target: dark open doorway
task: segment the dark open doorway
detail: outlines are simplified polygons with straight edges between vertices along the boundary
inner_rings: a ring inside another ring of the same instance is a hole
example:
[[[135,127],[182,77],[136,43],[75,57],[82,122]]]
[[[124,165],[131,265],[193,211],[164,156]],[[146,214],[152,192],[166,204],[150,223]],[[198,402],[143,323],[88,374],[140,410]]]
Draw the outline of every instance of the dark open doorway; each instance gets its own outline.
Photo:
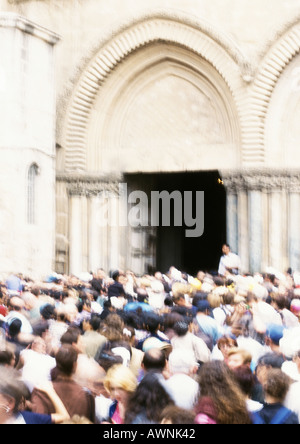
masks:
[[[197,191],[204,191],[204,233],[199,237],[186,237],[186,226],[178,227],[171,223],[170,226],[165,227],[160,224],[156,232],[156,269],[165,272],[173,265],[177,268],[190,274],[195,275],[200,270],[211,272],[217,271],[222,245],[226,240],[226,193],[218,171],[206,171],[202,172],[168,173],[127,175],[125,180],[128,184],[130,189],[143,190],[150,196],[151,191],[167,191],[170,193],[174,191],[179,191],[183,196],[185,191],[192,191],[195,198]]]

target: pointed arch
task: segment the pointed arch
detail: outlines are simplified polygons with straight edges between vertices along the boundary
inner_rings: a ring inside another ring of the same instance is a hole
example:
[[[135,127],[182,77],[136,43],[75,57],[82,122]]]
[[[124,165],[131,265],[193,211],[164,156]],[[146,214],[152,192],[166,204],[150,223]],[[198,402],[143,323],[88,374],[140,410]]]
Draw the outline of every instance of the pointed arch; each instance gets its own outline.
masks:
[[[105,44],[101,48],[88,63],[73,92],[67,110],[64,128],[63,145],[65,150],[64,163],[64,172],[83,172],[87,170],[86,160],[90,114],[97,96],[99,92],[114,69],[133,53],[148,45],[156,42],[175,45],[186,49],[208,63],[224,80],[232,96],[232,101],[237,111],[238,120],[243,120],[243,116],[246,112],[245,103],[243,99],[245,82],[248,82],[251,77],[250,67],[243,55],[233,41],[214,31],[212,27],[206,23],[196,23],[185,20],[180,21],[177,19],[164,16],[160,17],[147,18],[133,24],[119,32]]]

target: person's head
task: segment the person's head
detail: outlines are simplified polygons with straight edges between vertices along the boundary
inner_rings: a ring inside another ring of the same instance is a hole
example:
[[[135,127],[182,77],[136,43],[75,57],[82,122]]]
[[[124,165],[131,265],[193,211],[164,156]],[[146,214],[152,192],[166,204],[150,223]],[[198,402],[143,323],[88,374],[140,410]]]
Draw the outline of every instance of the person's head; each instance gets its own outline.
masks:
[[[107,372],[109,369],[115,365],[119,364],[123,364],[123,359],[120,355],[116,355],[111,351],[102,350],[100,354],[97,358],[97,361],[100,366]]]
[[[59,373],[64,375],[70,377],[75,373],[77,365],[78,354],[74,347],[72,345],[68,344],[63,344],[60,348],[56,354],[55,358],[56,360],[56,367]]]
[[[124,335],[123,332],[125,326],[124,322],[120,316],[116,313],[112,313],[107,316],[105,320],[101,325],[100,331],[102,335],[104,335],[108,340],[112,342],[114,341],[118,341],[122,340]]]
[[[291,381],[289,377],[283,372],[279,369],[270,369],[268,372],[267,377],[263,384],[263,388],[265,396],[266,401],[270,403],[283,403],[289,389]]]
[[[291,312],[300,319],[300,299],[293,298],[291,302],[290,307]]]
[[[173,300],[174,304],[180,307],[184,307],[186,306],[186,302],[185,295],[181,293],[182,294],[176,294],[176,296],[173,296]]]
[[[244,349],[238,348],[239,347],[235,348],[232,348],[228,351],[226,363],[232,370],[238,367],[243,365],[247,365],[250,367],[251,362],[252,360],[252,356],[250,352]]]
[[[26,386],[20,379],[20,374],[15,370],[11,368],[0,366],[0,424],[4,424],[13,415],[18,413],[20,405],[23,399],[29,398],[29,392]]]
[[[223,244],[222,247],[222,252],[224,255],[228,255],[230,251],[230,246],[227,244]]]
[[[271,324],[267,327],[265,339],[266,345],[268,345],[272,350],[277,351],[279,348],[280,339],[283,337],[284,331],[284,326],[275,324]]]
[[[145,315],[145,324],[146,330],[150,332],[152,334],[156,333],[157,331],[160,327],[162,323],[162,319],[161,318],[158,314],[150,312]]]
[[[40,312],[41,316],[46,320],[49,320],[53,318],[54,316],[55,311],[55,307],[54,306],[50,304],[46,304],[45,306],[41,307]]]
[[[282,310],[289,307],[289,302],[287,297],[283,294],[277,293],[279,294],[274,293],[273,295],[272,293],[272,298],[271,305],[277,310]]]
[[[130,424],[135,417],[139,414],[142,413],[146,415],[148,420],[157,423],[161,422],[161,414],[165,407],[175,404],[161,383],[157,374],[153,372],[149,372],[143,378],[130,398],[127,406],[127,410],[125,418],[125,424]]]
[[[165,352],[161,349],[157,348],[153,348],[146,352],[145,352],[143,357],[142,364],[143,367],[146,372],[153,371],[162,372],[165,368],[167,363],[166,356]]]
[[[224,357],[225,361],[228,357],[228,353],[232,348],[237,347],[238,347],[238,343],[237,343],[236,339],[233,338],[229,336],[223,336],[218,340],[217,344],[218,348],[221,352]]]
[[[129,397],[135,390],[137,386],[137,380],[135,376],[132,371],[128,368],[121,364],[117,364],[112,367],[108,370],[107,374],[104,380],[104,386],[106,390],[109,394],[111,398],[117,401],[122,403],[126,403]]]
[[[182,315],[176,312],[170,312],[165,315],[163,319],[163,324],[164,332],[169,338],[170,339],[173,337],[174,333],[174,327],[177,322],[185,321],[185,317]]]
[[[37,353],[42,354],[46,354],[46,345],[45,340],[38,336],[36,336],[33,341],[31,347],[31,349]]]
[[[101,321],[100,317],[96,315],[92,315],[88,320],[83,322],[83,328],[86,332],[88,330],[97,332],[100,328]]]
[[[117,282],[118,282],[120,278],[120,274],[119,270],[117,270],[113,272],[112,275],[112,279]]]
[[[132,356],[132,349],[130,345],[127,341],[123,340],[118,341],[110,342],[108,346],[110,350],[113,354],[122,358],[122,362],[121,363],[125,366],[129,367]]]
[[[189,410],[183,409],[175,405],[169,405],[162,411],[161,416],[161,424],[194,424],[195,414],[192,410]]]
[[[197,314],[202,314],[207,315],[209,314],[210,306],[209,302],[206,300],[208,299],[198,300],[196,308]]]
[[[217,424],[246,424],[250,423],[250,420],[246,404],[245,397],[240,388],[232,372],[225,362],[216,360],[205,363],[200,367],[199,376],[199,381],[201,397],[208,397],[212,400],[217,413]],[[196,408],[196,413],[200,413],[200,411]]]
[[[15,355],[12,351],[8,350],[1,350],[0,353],[0,366],[14,367],[15,363],[16,363],[16,359]]]
[[[171,374],[184,373],[188,375],[192,375],[196,373],[198,369],[198,364],[196,361],[194,352],[187,349],[183,349],[179,348],[172,351],[169,356],[169,369]]]
[[[250,397],[252,393],[255,383],[255,377],[252,371],[248,365],[242,365],[238,367],[236,367],[233,371],[234,375],[243,393],[248,397]]]
[[[175,324],[173,328],[176,335],[180,337],[184,336],[188,333],[189,329],[189,325],[187,321],[186,320],[182,320],[180,321],[175,323]]]
[[[90,425],[94,424],[87,418],[83,416],[76,415],[72,416],[73,417],[62,422],[62,424],[67,425]]]
[[[259,358],[257,364],[256,371],[256,375],[259,382],[263,385],[267,378],[268,374],[268,372],[272,369],[281,369],[282,366],[285,360],[283,356],[281,354],[275,353],[267,353]]]
[[[83,349],[81,334],[80,329],[71,327],[62,335],[61,340],[61,344],[66,344],[71,345],[75,348],[78,353],[82,353]]]
[[[12,296],[9,301],[9,308],[11,311],[15,311],[19,312],[24,308],[25,304],[23,300],[20,297],[16,296]]]
[[[22,325],[22,321],[21,320],[16,318],[11,321],[8,326],[8,333],[11,338],[13,338],[17,337],[21,330]]]

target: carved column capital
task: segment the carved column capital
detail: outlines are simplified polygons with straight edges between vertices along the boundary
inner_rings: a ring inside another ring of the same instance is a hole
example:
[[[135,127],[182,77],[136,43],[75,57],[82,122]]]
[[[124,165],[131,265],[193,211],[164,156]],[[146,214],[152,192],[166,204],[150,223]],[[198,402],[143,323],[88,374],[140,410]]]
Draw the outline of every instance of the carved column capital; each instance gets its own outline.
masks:
[[[230,193],[236,193],[243,190],[248,191],[260,191],[269,192],[283,190],[287,192],[300,192],[300,170],[274,170],[262,169],[260,170],[251,170],[229,171],[222,173],[222,179],[226,190]]]

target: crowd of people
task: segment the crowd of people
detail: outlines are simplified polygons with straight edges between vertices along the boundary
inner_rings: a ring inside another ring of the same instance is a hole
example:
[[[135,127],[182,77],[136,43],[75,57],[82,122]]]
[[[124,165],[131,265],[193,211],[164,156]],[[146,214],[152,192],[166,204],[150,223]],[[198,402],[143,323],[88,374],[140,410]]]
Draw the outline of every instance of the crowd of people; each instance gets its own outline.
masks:
[[[226,267],[226,257],[221,258],[219,273],[200,272],[194,277],[173,267],[164,275],[160,272],[140,277],[129,271],[118,270],[107,273],[102,269],[90,274],[75,276],[52,274],[42,282],[12,274],[0,283],[0,424],[300,424],[300,276],[291,270],[281,273],[271,270],[263,274],[242,274],[231,256],[231,266]],[[223,247],[224,256],[230,253],[228,245]]]

